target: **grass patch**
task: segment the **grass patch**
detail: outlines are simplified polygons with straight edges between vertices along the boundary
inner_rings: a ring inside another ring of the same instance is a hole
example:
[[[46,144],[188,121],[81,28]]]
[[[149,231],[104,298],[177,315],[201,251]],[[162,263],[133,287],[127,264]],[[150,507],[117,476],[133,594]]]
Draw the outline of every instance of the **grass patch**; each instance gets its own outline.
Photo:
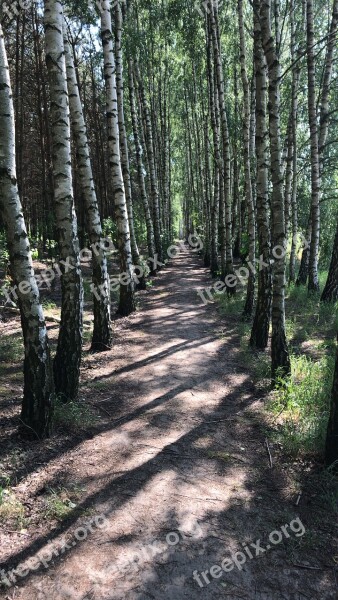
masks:
[[[91,343],[93,332],[93,327],[91,326],[89,327],[87,327],[83,328],[83,334],[82,332],[83,338],[83,344],[85,345]]]
[[[1,337],[0,342],[0,356],[3,358],[0,358],[0,363],[6,363],[6,364],[18,362],[23,360],[24,352],[23,340],[22,336],[16,333],[8,336]]]
[[[323,338],[330,341],[334,339],[334,335],[338,325],[338,303],[324,303],[320,301],[320,293],[308,294],[307,287],[292,284],[289,288],[286,300],[286,312],[287,316],[286,325],[288,340],[292,348],[298,350],[303,342],[309,342],[313,341],[312,346],[316,347],[316,340]],[[323,289],[326,279],[328,273],[320,273],[320,280],[321,289]]]
[[[220,312],[227,315],[235,315],[237,316],[242,314],[244,308],[245,298],[245,289],[240,289],[233,295],[229,295],[225,292],[213,292],[214,299],[219,305]]]
[[[58,309],[58,308],[57,304],[49,299],[46,298],[42,300],[42,306],[45,311]]]
[[[282,444],[285,451],[292,456],[318,454],[322,452],[324,447],[329,409],[334,363],[333,357],[326,356],[316,361],[304,355],[291,357],[292,372],[290,377],[280,381],[276,389],[273,393],[268,408],[282,420],[275,435]]]
[[[77,505],[84,489],[77,486],[73,486],[70,488],[60,487],[56,489],[52,488],[47,488],[47,497],[45,502],[46,506],[44,515],[48,519],[55,519],[58,521],[62,521],[67,518],[70,514],[74,515],[74,512],[79,514],[83,513],[83,509]]]
[[[22,529],[25,525],[24,507],[21,502],[17,499],[15,495],[10,488],[5,488],[0,485],[0,522],[3,526],[8,527],[12,529]]]
[[[111,388],[113,381],[112,377],[110,377],[103,380],[101,380],[87,381],[85,385],[88,388],[96,390],[105,390]]]
[[[72,431],[80,429],[85,429],[90,427],[98,421],[98,417],[92,408],[83,402],[75,401],[64,403],[59,399],[57,399],[55,404],[54,419],[55,425],[65,427]]]

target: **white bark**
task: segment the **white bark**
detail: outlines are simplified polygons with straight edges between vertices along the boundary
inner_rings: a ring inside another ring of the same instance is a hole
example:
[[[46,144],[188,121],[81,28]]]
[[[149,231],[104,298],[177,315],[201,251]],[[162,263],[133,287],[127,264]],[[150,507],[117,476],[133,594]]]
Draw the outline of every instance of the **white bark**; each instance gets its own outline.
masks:
[[[225,102],[224,79],[221,57],[220,37],[218,30],[218,20],[217,1],[210,3],[211,28],[213,44],[216,78],[219,100],[219,105],[221,126],[223,153],[223,162],[224,166],[222,176],[224,187],[225,221],[225,246],[226,262],[225,275],[233,273],[232,231],[232,216],[231,193],[231,174],[230,143],[227,116]],[[235,288],[233,287],[228,289],[230,293],[235,293]]]
[[[86,228],[91,245],[94,249],[92,256],[93,275],[92,280],[94,288],[93,300],[94,306],[94,326],[92,344],[92,351],[105,350],[111,346],[110,309],[110,285],[100,217],[93,177],[86,126],[83,113],[82,103],[78,86],[72,50],[69,44],[65,22],[64,24],[64,47],[65,51],[71,123],[76,147],[78,175],[85,205]]]
[[[63,38],[63,8],[60,0],[45,0],[44,16],[46,60],[48,70],[51,106],[52,146],[55,214],[60,256],[63,271],[61,279],[62,291],[61,323],[56,356],[54,362],[54,372],[56,391],[66,401],[77,397],[80,371],[82,340],[83,291],[79,255],[79,246],[75,208],[74,204],[71,162],[70,127],[69,104]]]
[[[250,131],[251,109],[250,88],[246,65],[246,48],[244,24],[243,11],[243,0],[238,0],[238,16],[240,44],[240,52],[241,74],[244,100],[243,115],[243,150],[245,181],[245,190],[248,215],[249,251],[249,261],[253,264],[255,259],[256,243],[255,211],[252,188],[251,173],[250,148]],[[254,305],[255,287],[255,277],[254,272],[250,271],[247,288],[247,293],[244,311],[244,316],[251,317]]]
[[[290,361],[285,329],[285,265],[286,245],[285,222],[282,165],[282,154],[280,124],[280,85],[281,73],[280,64],[271,28],[271,0],[261,0],[260,11],[260,17],[263,46],[268,67],[269,79],[269,125],[272,192],[271,204],[272,210],[272,235],[273,249],[278,253],[274,256],[273,275],[272,320],[272,339],[271,343],[272,365],[272,375],[274,379],[276,375],[288,375],[290,371]]]
[[[268,171],[269,159],[268,155],[269,143],[267,125],[267,108],[266,104],[267,86],[267,69],[265,57],[262,45],[262,39],[259,15],[260,0],[254,0],[254,60],[256,99],[256,132],[255,137],[256,159],[256,175],[257,222],[259,253],[263,258],[264,262],[268,266],[258,271],[258,289],[256,309],[250,340],[250,345],[258,349],[265,349],[268,343],[271,314],[272,282],[270,262],[271,254],[271,243],[269,197],[269,180]]]
[[[124,95],[123,72],[122,41],[122,10],[118,1],[115,7],[115,44],[116,66],[116,79],[117,91],[118,113],[118,119],[120,138],[120,146],[122,170],[124,182],[128,215],[131,244],[132,258],[135,265],[141,265],[140,255],[136,239],[135,233],[133,211],[132,190],[130,172],[128,144],[127,139],[124,111]],[[145,282],[143,277],[141,287],[145,290]]]
[[[319,143],[317,119],[316,97],[315,92],[315,64],[314,47],[313,0],[307,0],[307,58],[308,80],[308,106],[310,137],[311,163],[311,217],[312,227],[310,251],[309,264],[309,276],[308,287],[309,291],[319,291],[318,269],[318,265],[320,234],[320,212],[321,182],[319,160]]]
[[[163,256],[162,240],[161,235],[160,212],[160,200],[157,176],[156,172],[155,163],[154,149],[153,130],[150,111],[142,79],[137,61],[135,61],[135,73],[139,88],[140,93],[142,110],[145,123],[146,139],[146,144],[148,159],[150,174],[150,187],[151,191],[155,240],[156,250],[160,262],[162,262]]]
[[[132,259],[129,223],[120,152],[120,135],[119,131],[115,60],[111,18],[111,0],[103,0],[101,15],[101,35],[104,58],[104,70],[106,93],[106,106],[108,126],[109,158],[114,196],[115,214],[117,222],[118,236],[118,244],[120,259],[120,268],[121,274],[125,281],[121,281],[120,289],[119,314],[127,315],[136,310],[134,294],[133,264]]]
[[[24,394],[21,418],[25,433],[32,434],[39,438],[50,435],[53,406],[53,376],[47,332],[37,284],[34,273],[30,246],[18,191],[16,171],[14,110],[8,64],[2,28],[0,23],[0,189],[0,209],[5,225],[9,252],[11,272],[20,309],[25,351],[24,368]]]
[[[133,62],[130,56],[128,60],[129,82],[129,93],[130,105],[132,124],[137,166],[138,177],[138,181],[140,188],[140,193],[145,213],[147,233],[147,242],[149,258],[154,259],[155,253],[155,245],[154,230],[147,193],[145,181],[143,160],[142,159],[142,147],[139,132],[139,122],[135,96],[135,89],[133,73]],[[152,275],[156,274],[156,270],[154,270],[152,261],[150,261],[150,271]]]

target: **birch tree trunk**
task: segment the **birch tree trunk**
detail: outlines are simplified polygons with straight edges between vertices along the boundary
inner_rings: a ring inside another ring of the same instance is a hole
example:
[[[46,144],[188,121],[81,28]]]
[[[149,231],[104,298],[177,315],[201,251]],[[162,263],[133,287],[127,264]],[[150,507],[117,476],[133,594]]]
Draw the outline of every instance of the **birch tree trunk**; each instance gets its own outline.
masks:
[[[5,225],[11,271],[20,310],[25,352],[24,365],[24,393],[21,416],[22,430],[25,435],[33,434],[40,439],[50,435],[52,426],[54,388],[52,368],[47,331],[39,295],[39,291],[34,273],[28,237],[19,196],[16,172],[14,111],[9,70],[2,27],[0,23],[0,192],[0,211]]]
[[[71,162],[69,107],[63,37],[63,8],[60,0],[45,0],[44,16],[46,61],[48,70],[51,104],[51,110],[55,212],[62,272],[61,279],[62,292],[61,323],[56,355],[54,361],[54,375],[56,392],[65,402],[77,397],[79,383],[82,343],[83,290],[79,254],[79,245],[77,231],[77,222],[74,204]]]
[[[255,212],[252,189],[250,151],[250,133],[251,115],[250,86],[247,74],[246,65],[246,49],[243,14],[243,0],[238,0],[238,17],[240,44],[240,53],[241,73],[243,92],[243,153],[245,181],[245,191],[248,215],[249,251],[249,262],[253,265],[255,261],[256,243],[256,235]],[[254,271],[250,269],[249,277],[247,287],[246,301],[243,313],[243,317],[250,318],[253,312],[255,291],[255,276]]]
[[[309,215],[307,226],[306,235],[306,239],[304,243],[302,253],[300,265],[296,283],[297,286],[306,285],[307,279],[308,278],[309,264],[310,246],[312,231],[312,223],[311,214]]]
[[[115,8],[115,43],[116,65],[117,100],[118,104],[118,118],[120,138],[120,144],[121,160],[129,222],[132,258],[134,264],[141,268],[139,272],[144,271],[141,264],[141,260],[135,233],[133,210],[132,190],[130,173],[129,154],[126,129],[124,111],[124,94],[123,71],[122,44],[122,13],[119,1],[117,1]],[[145,277],[144,273],[139,279],[138,289],[146,289]]]
[[[206,20],[206,33],[207,55],[208,94],[209,98],[209,108],[213,138],[214,169],[213,170],[213,184],[211,192],[212,203],[211,208],[211,229],[210,252],[210,272],[214,278],[217,274],[219,269],[218,258],[218,231],[219,209],[219,169],[220,161],[219,138],[216,122],[215,110],[214,73],[212,58],[212,40],[210,19],[207,15]]]
[[[307,59],[308,81],[308,107],[310,134],[311,164],[311,218],[312,226],[310,250],[309,261],[309,274],[308,287],[309,291],[319,291],[318,268],[318,264],[320,233],[320,213],[321,181],[319,163],[319,145],[317,119],[315,76],[314,38],[313,9],[313,0],[307,0]]]
[[[271,314],[272,286],[272,278],[270,262],[271,258],[271,240],[270,227],[268,167],[269,163],[268,152],[269,143],[267,127],[267,108],[266,104],[267,84],[267,69],[265,57],[262,45],[262,37],[259,16],[260,0],[254,0],[254,67],[256,83],[256,129],[255,138],[257,173],[256,189],[257,207],[257,223],[259,252],[264,264],[263,268],[259,269],[258,278],[258,291],[255,315],[251,332],[250,345],[255,348],[261,350],[265,349],[268,343]]]
[[[329,271],[327,281],[321,297],[321,301],[328,302],[336,302],[338,299],[338,216],[337,218],[336,232],[333,245],[333,249]]]
[[[286,244],[284,206],[281,139],[280,130],[280,81],[281,75],[280,64],[271,28],[271,0],[261,0],[260,13],[263,47],[268,67],[269,79],[269,129],[271,165],[272,197],[271,201],[272,209],[272,238],[274,262],[273,267],[272,325],[271,353],[272,357],[272,379],[279,375],[285,376],[290,373],[290,362],[285,329],[285,266]]]
[[[150,183],[152,199],[154,230],[156,252],[161,263],[163,259],[163,252],[161,235],[160,212],[160,201],[157,176],[156,174],[154,150],[153,139],[153,131],[150,111],[142,79],[140,73],[137,61],[135,61],[135,73],[139,88],[141,99],[141,104],[145,122],[146,138],[147,151],[150,173]]]
[[[338,15],[338,0],[334,0],[333,5],[332,16],[329,35],[326,52],[320,101],[319,118],[319,135],[318,144],[320,175],[323,173],[323,156],[328,135],[328,131],[330,119],[329,105],[329,101],[331,86],[332,74],[334,62],[334,51],[337,45]]]
[[[129,95],[131,116],[134,142],[135,148],[137,168],[138,180],[141,198],[143,204],[145,215],[147,234],[147,239],[148,255],[151,260],[149,265],[150,271],[150,275],[156,275],[156,269],[154,268],[155,246],[154,230],[145,182],[143,159],[142,161],[142,147],[139,132],[139,126],[135,95],[135,90],[133,72],[133,63],[130,56],[128,60],[129,90]]]
[[[125,316],[136,310],[134,291],[134,275],[132,258],[128,215],[120,152],[120,137],[118,117],[117,89],[116,84],[116,72],[111,17],[111,0],[102,0],[101,9],[101,35],[104,59],[104,70],[106,94],[106,106],[108,126],[109,158],[114,197],[114,202],[118,233],[118,244],[120,263],[120,295],[118,313]]]
[[[240,140],[239,129],[239,117],[238,119],[239,111],[237,69],[235,64],[234,71],[234,125],[233,123],[234,133],[232,142],[233,154],[233,205],[232,212],[233,218],[232,237],[234,241],[233,246],[233,259],[241,259],[242,234],[241,195],[239,189],[239,166],[238,162],[239,154],[238,149]]]
[[[336,462],[336,468],[337,470],[338,452],[338,348],[337,346],[335,369],[333,385],[331,397],[331,402],[330,415],[328,424],[325,453],[326,465],[329,466]],[[338,334],[337,336],[337,343],[338,341]]]
[[[300,74],[299,62],[293,67],[292,74],[291,108],[289,128],[288,153],[288,160],[290,171],[290,183],[286,182],[286,195],[285,208],[287,217],[286,222],[286,234],[288,234],[288,220],[290,217],[290,222],[292,235],[289,268],[289,282],[295,282],[295,276],[296,251],[297,241],[298,217],[297,192],[297,187],[298,179],[297,174],[298,160],[297,137],[298,111],[298,94]],[[292,64],[294,62],[298,53],[296,55],[296,35],[294,14],[295,8],[295,0],[291,0],[290,5],[290,32],[291,42],[290,47]]]
[[[336,46],[336,38],[338,26],[338,0],[334,0],[333,5],[332,16],[326,52],[320,97],[319,107],[319,127],[318,142],[319,164],[319,171],[320,179],[323,174],[323,157],[326,145],[327,138],[330,119],[329,103],[334,57],[334,50]],[[299,285],[305,285],[308,277],[311,241],[312,235],[312,206],[311,206],[308,229],[307,227],[307,240],[310,245],[306,244],[303,250],[300,268],[296,284]],[[305,7],[307,0],[303,0]]]
[[[91,347],[92,351],[104,351],[111,347],[112,337],[110,322],[110,285],[101,222],[93,177],[86,127],[75,69],[72,51],[69,44],[65,23],[64,24],[64,43],[71,122],[77,154],[77,171],[84,201],[86,217],[86,227],[92,250],[92,278],[94,321],[93,337]]]
[[[218,30],[218,23],[217,0],[210,2],[211,27],[214,55],[216,79],[218,91],[222,138],[223,154],[223,178],[222,185],[224,185],[225,223],[225,241],[226,261],[225,274],[222,273],[222,277],[233,274],[232,226],[231,178],[230,141],[225,103],[224,82],[223,70],[221,58],[220,38]],[[235,294],[235,287],[227,287],[228,293]]]
[[[209,142],[208,133],[208,122],[207,117],[205,114],[204,123],[204,179],[205,183],[204,194],[204,204],[205,226],[204,251],[204,267],[210,267],[211,257],[210,251],[211,237],[211,217],[212,195],[210,176],[210,166],[209,153],[208,140]]]

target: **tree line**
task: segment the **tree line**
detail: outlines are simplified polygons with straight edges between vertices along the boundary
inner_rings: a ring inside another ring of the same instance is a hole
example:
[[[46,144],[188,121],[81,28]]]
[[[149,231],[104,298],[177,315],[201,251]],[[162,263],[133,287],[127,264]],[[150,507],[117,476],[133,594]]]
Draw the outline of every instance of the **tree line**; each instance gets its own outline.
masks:
[[[6,232],[11,278],[17,286],[25,349],[24,394],[21,418],[23,429],[41,438],[52,433],[54,396],[67,401],[77,398],[82,351],[83,291],[80,251],[88,243],[100,250],[92,254],[93,323],[92,352],[104,351],[112,346],[110,285],[105,238],[110,235],[117,245],[120,276],[118,313],[125,316],[136,310],[134,268],[154,276],[172,240],[197,232],[203,240],[203,260],[213,276],[225,283],[227,294],[236,295],[236,285],[226,285],[238,264],[253,264],[259,259],[265,268],[249,270],[243,318],[252,321],[250,344],[253,350],[265,350],[271,341],[271,381],[289,376],[291,365],[285,325],[285,297],[287,285],[307,286],[309,294],[320,294],[322,303],[338,301],[338,239],[336,161],[337,156],[336,77],[338,13],[338,0],[244,0],[218,5],[217,0],[192,4],[182,0],[165,0],[150,3],[143,0],[85,2],[45,0],[23,9],[18,1],[14,12],[1,8],[0,51],[0,151],[1,229]],[[40,295],[33,268],[32,245],[39,257],[57,258],[61,267],[61,321],[56,353],[52,362]],[[336,369],[326,457],[331,463],[338,458],[337,373]],[[320,266],[329,270],[323,290],[318,289]],[[145,289],[147,279],[143,275],[136,286]],[[300,233],[305,241],[302,251],[299,247]]]

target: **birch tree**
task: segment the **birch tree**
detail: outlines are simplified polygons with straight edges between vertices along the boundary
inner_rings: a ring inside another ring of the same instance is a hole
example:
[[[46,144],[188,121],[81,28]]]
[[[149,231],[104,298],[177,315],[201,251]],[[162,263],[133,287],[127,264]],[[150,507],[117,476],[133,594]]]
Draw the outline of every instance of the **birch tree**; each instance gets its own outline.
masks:
[[[135,92],[135,85],[133,73],[133,62],[131,57],[129,55],[128,62],[128,70],[129,96],[132,126],[137,167],[138,180],[141,198],[143,204],[147,231],[147,239],[148,255],[151,260],[149,266],[151,275],[156,275],[156,269],[154,268],[155,246],[154,230],[149,203],[145,180],[145,171],[142,157],[143,151],[139,133],[140,127],[137,108]]]
[[[297,172],[298,164],[297,131],[298,119],[298,95],[300,75],[300,69],[299,62],[295,62],[301,52],[296,52],[295,4],[295,0],[291,0],[290,5],[290,52],[292,64],[294,64],[292,71],[291,98],[291,107],[288,128],[288,143],[287,172],[285,188],[286,235],[289,230],[288,224],[289,220],[292,234],[289,268],[289,282],[295,282],[296,253],[298,222],[298,211],[297,196],[298,174]]]
[[[118,232],[118,244],[120,263],[120,295],[118,311],[121,315],[127,316],[136,309],[134,293],[134,276],[131,247],[129,221],[124,182],[122,171],[120,148],[120,137],[118,115],[116,72],[111,16],[111,0],[103,0],[101,6],[101,38],[103,47],[106,96],[106,108],[108,128],[109,152],[109,161],[113,187],[115,212]]]
[[[266,104],[267,84],[267,67],[262,44],[262,36],[259,16],[260,0],[254,0],[254,62],[256,97],[256,131],[255,136],[257,181],[256,182],[257,214],[257,223],[259,252],[264,264],[263,268],[258,271],[258,290],[256,307],[250,340],[250,346],[262,350],[266,348],[268,343],[271,314],[272,286],[272,278],[270,262],[271,258],[271,244],[269,198],[269,190],[268,171],[269,159],[268,155],[269,143],[267,124],[267,108]]]
[[[241,75],[243,91],[243,151],[245,184],[245,191],[248,217],[249,247],[249,262],[253,265],[255,261],[256,243],[256,235],[255,212],[252,188],[250,150],[250,129],[251,115],[250,86],[246,66],[246,49],[244,25],[243,12],[243,0],[238,0],[238,18],[240,45],[240,53]],[[244,317],[251,317],[254,305],[255,287],[255,276],[254,271],[250,269],[249,279],[248,279],[246,299],[244,310]]]
[[[337,218],[337,222],[332,254],[327,280],[321,298],[322,302],[336,302],[338,299],[338,216]]]
[[[110,320],[110,286],[105,248],[105,242],[103,236],[101,222],[93,177],[87,134],[82,105],[75,69],[73,56],[68,39],[66,25],[64,22],[64,43],[71,122],[77,154],[77,171],[85,205],[87,231],[92,250],[92,278],[94,321],[93,335],[91,347],[91,351],[104,351],[111,347],[112,339]]]
[[[217,1],[212,1],[210,5],[211,27],[214,55],[216,80],[216,84],[218,92],[218,97],[221,127],[223,155],[223,172],[221,176],[221,182],[224,192],[224,196],[225,242],[225,273],[222,273],[222,278],[233,273],[232,229],[231,179],[230,141],[229,137],[228,120],[226,111],[225,98],[223,68],[221,58],[220,37],[218,31],[218,24]],[[235,287],[230,287],[227,291],[234,293]],[[223,226],[221,221],[221,231]]]
[[[334,378],[330,406],[330,413],[327,431],[325,454],[326,464],[329,466],[335,464],[336,468],[338,464],[338,348],[337,346]],[[338,334],[337,336],[337,343],[338,341]]]
[[[163,253],[161,233],[160,210],[160,201],[158,181],[157,177],[155,164],[154,143],[153,129],[150,109],[137,60],[134,61],[135,74],[139,89],[141,104],[141,108],[144,120],[145,128],[145,141],[147,153],[149,169],[150,186],[152,202],[153,217],[156,252],[160,263],[163,259]]]
[[[118,105],[118,121],[120,137],[120,145],[121,161],[129,223],[132,257],[133,263],[139,267],[139,272],[145,273],[142,267],[140,255],[135,234],[132,193],[129,159],[129,154],[124,112],[124,94],[123,71],[122,42],[122,13],[120,3],[116,1],[115,10],[115,44],[116,66],[117,101]],[[144,273],[139,279],[138,287],[141,289],[146,289]]]
[[[51,106],[52,149],[54,184],[54,198],[56,222],[60,257],[62,294],[61,321],[56,355],[54,361],[54,373],[56,393],[66,401],[76,398],[78,391],[82,344],[83,290],[79,254],[79,245],[77,229],[77,221],[74,204],[71,162],[70,129],[69,103],[63,37],[63,8],[60,0],[45,0],[44,7],[45,42],[46,62],[48,70]]]
[[[21,416],[23,433],[35,436],[40,439],[51,434],[54,391],[52,367],[47,331],[39,295],[39,291],[34,273],[29,241],[18,190],[16,170],[14,112],[9,69],[2,27],[0,22],[0,191],[0,210],[6,231],[12,279],[14,283],[20,311],[25,352],[24,365],[24,392]]]
[[[308,287],[309,291],[319,291],[318,268],[318,264],[320,233],[320,209],[321,183],[319,161],[319,145],[317,121],[316,91],[315,82],[315,64],[313,0],[307,0],[307,52],[308,90],[308,108],[310,135],[311,165],[311,221],[312,225],[310,249],[309,260],[309,276]]]
[[[272,377],[274,378],[278,375],[288,375],[291,369],[285,327],[285,266],[286,244],[282,165],[282,157],[280,123],[280,86],[281,72],[279,58],[277,54],[276,47],[271,28],[271,0],[261,0],[260,9],[260,18],[263,47],[268,68],[269,80],[269,125],[272,195],[271,202],[272,222],[272,240],[274,260],[273,269],[272,323],[271,355],[272,359]]]
[[[212,56],[212,39],[210,19],[206,16],[206,34],[207,56],[208,93],[209,111],[210,115],[213,138],[214,163],[213,168],[213,186],[211,186],[211,224],[210,263],[210,270],[213,277],[217,275],[219,269],[218,256],[218,229],[219,217],[220,195],[220,151],[219,132],[217,126],[215,107],[215,83],[214,70]]]
[[[315,57],[313,23],[313,6],[311,2],[309,8],[305,2],[307,8],[306,12],[307,46],[311,52],[307,56],[309,96],[308,94],[311,154],[311,188],[312,188],[310,213],[306,235],[307,242],[304,246],[299,273],[297,280],[297,285],[305,285],[309,274],[309,267],[312,261],[312,270],[314,274],[309,279],[309,291],[315,291],[319,289],[318,276],[318,256],[320,236],[320,187],[323,174],[324,170],[324,156],[327,140],[331,113],[329,109],[329,102],[334,61],[334,54],[338,24],[338,0],[334,0],[325,57],[319,100],[319,126],[318,124],[317,103],[315,99]],[[315,228],[317,232],[313,243],[312,235]],[[315,226],[313,220],[313,212],[315,212]],[[317,181],[317,171],[320,175]],[[318,165],[317,162],[317,148],[318,150]]]

